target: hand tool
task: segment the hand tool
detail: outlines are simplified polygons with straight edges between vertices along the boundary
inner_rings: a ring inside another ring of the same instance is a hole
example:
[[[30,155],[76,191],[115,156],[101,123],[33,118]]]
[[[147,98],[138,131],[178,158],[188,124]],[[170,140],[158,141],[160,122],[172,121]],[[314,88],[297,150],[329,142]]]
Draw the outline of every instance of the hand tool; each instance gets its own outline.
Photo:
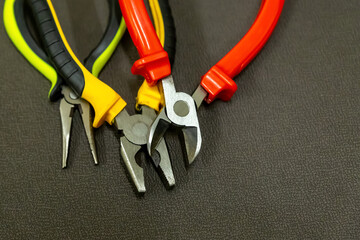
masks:
[[[183,134],[186,151],[189,164],[192,163],[199,152],[201,145],[201,138],[198,120],[196,110],[204,99],[210,104],[215,98],[219,98],[225,101],[229,100],[237,89],[237,86],[232,79],[254,58],[264,45],[270,36],[279,18],[285,0],[263,0],[257,17],[253,25],[249,31],[231,51],[206,74],[202,78],[200,85],[191,98],[187,93],[176,92],[167,55],[160,45],[142,0],[119,0],[120,6],[131,37],[138,50],[141,59],[137,60],[132,67],[132,73],[143,75],[150,84],[154,84],[161,79],[165,101],[165,106],[151,126],[147,147],[150,155],[169,127],[171,125],[181,129]]]
[[[158,85],[150,86],[145,80],[139,90],[136,100],[136,109],[142,113],[131,116],[125,111],[121,111],[116,118],[116,127],[121,130],[124,136],[120,137],[121,149],[121,154],[139,193],[142,193],[146,191],[144,180],[144,176],[143,169],[136,163],[135,156],[142,148],[146,147],[149,129],[156,116],[156,112],[162,108],[164,99],[161,90]],[[170,8],[167,0],[149,0],[150,7],[156,28],[156,32],[164,49],[169,53],[170,62],[173,62],[175,50],[175,33],[174,24]],[[150,156],[162,177],[165,181],[164,182],[168,188],[175,186],[175,181],[166,144],[164,139],[162,139],[156,149],[161,162],[155,161],[154,156]]]
[[[23,56],[40,72],[52,83],[49,95],[50,101],[55,101],[62,97],[60,104],[60,113],[62,125],[63,150],[62,167],[66,169],[67,163],[72,118],[75,109],[78,109],[81,115],[86,134],[88,139],[95,164],[98,164],[95,143],[91,121],[90,104],[82,99],[77,97],[69,87],[65,86],[62,78],[52,66],[50,61],[46,54],[33,38],[29,31],[25,18],[25,0],[6,0],[4,7],[4,22],[7,33],[14,44]],[[85,63],[86,68],[91,71],[93,75],[97,76],[104,66],[112,54],[115,48],[125,31],[126,27],[124,21],[120,22],[122,18],[117,0],[108,0],[109,12],[109,17],[108,26],[101,41],[98,45],[90,54]]]
[[[94,127],[99,127],[105,120],[110,124],[114,123],[118,130],[122,131],[124,136],[120,138],[122,156],[138,191],[145,192],[144,180],[142,170],[137,164],[135,160],[135,155],[140,146],[146,144],[147,130],[156,115],[154,110],[148,110],[146,106],[156,109],[160,108],[161,96],[156,86],[151,87],[146,84],[142,85],[139,91],[137,100],[138,108],[142,110],[142,115],[138,114],[130,117],[124,108],[126,104],[124,100],[108,86],[91,74],[80,62],[75,56],[67,42],[57,18],[53,7],[51,1],[39,1],[34,0],[29,1],[38,29],[40,36],[46,51],[58,73],[63,77],[65,81],[73,90],[91,103],[95,111]],[[171,187],[175,182],[167,149],[165,142],[159,144],[157,150],[161,158],[159,162],[154,163],[155,167],[165,176],[166,183]],[[96,62],[97,57],[96,53],[101,51],[94,50],[91,56],[87,58],[87,62],[91,61]],[[112,53],[115,44],[110,44],[111,50],[104,50]],[[102,41],[113,38],[104,36]],[[118,29],[109,26],[108,29]],[[90,69],[92,68],[86,65]]]
[[[150,86],[156,84],[159,79],[162,79],[162,84],[165,102],[165,108],[160,111],[160,113],[152,125],[151,129],[156,125],[160,126],[155,133],[150,129],[149,139],[156,139],[156,146],[154,144],[149,153],[152,154],[158,143],[163,139],[163,136],[171,123],[181,128],[183,133],[189,163],[191,163],[199,152],[201,145],[201,134],[196,112],[196,107],[194,102],[190,95],[180,92],[176,92],[171,73],[170,63],[167,54],[163,49],[156,35],[149,17],[146,13],[146,9],[143,0],[119,0],[120,6],[130,34],[134,43],[137,48],[140,55],[141,59],[136,61],[131,69],[133,74],[139,74],[145,77]]]

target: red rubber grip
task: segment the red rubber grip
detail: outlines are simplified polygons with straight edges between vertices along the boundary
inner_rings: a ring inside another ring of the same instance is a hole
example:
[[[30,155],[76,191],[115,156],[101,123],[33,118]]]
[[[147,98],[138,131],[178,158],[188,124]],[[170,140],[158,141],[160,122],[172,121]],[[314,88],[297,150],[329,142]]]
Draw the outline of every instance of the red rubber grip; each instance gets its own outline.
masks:
[[[217,98],[219,98],[224,101],[229,101],[237,89],[237,85],[232,79],[237,75],[245,68],[264,46],[272,33],[277,23],[281,13],[285,0],[263,0],[259,12],[255,21],[250,29],[247,33],[231,51],[226,55],[202,77],[201,85],[208,93],[206,102],[210,103]]]
[[[141,58],[134,63],[131,70],[133,74],[142,75],[150,85],[155,85],[157,81],[171,74],[171,67],[167,52],[163,48],[156,34],[155,30],[149,17],[143,0],[119,0],[120,7],[127,26],[128,30]]]

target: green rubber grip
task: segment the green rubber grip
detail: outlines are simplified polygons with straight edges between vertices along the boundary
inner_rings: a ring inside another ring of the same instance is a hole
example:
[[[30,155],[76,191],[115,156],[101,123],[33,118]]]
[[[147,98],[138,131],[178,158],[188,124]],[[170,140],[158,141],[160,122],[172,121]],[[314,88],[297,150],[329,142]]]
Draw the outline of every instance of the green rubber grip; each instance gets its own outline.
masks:
[[[30,4],[38,29],[41,38],[45,48],[53,63],[59,73],[78,95],[81,96],[85,85],[85,81],[83,73],[81,69],[70,55],[61,38],[47,2],[45,1],[29,0]],[[124,33],[126,28],[125,23],[121,24],[121,15],[120,8],[117,0],[108,0],[109,10],[109,19],[107,29],[103,37],[98,45],[90,54],[85,62],[85,66],[96,78],[111,56]]]
[[[6,0],[4,10],[4,22],[10,38],[14,43],[15,46],[19,46],[19,51],[26,57],[26,52],[32,53],[31,55],[37,55],[38,58],[34,57],[27,57],[27,60],[39,71],[53,83],[49,93],[49,97],[51,101],[57,101],[61,96],[61,86],[64,82],[60,75],[56,72],[56,78],[50,78],[51,74],[56,71],[53,67],[48,57],[43,49],[38,45],[29,31],[26,21],[25,12],[27,11],[25,0]],[[121,13],[119,5],[117,0],[108,0],[109,12],[109,18],[106,30],[100,42],[89,55],[85,61],[85,67],[97,77],[110,58],[123,35],[126,30],[126,26]],[[48,66],[48,71],[44,71],[41,66],[47,64]],[[15,35],[13,32],[21,33]]]
[[[61,96],[61,86],[63,83],[62,79],[51,64],[46,54],[39,46],[34,40],[29,31],[25,21],[25,0],[5,0],[4,7],[4,12],[3,16],[4,20],[4,25],[7,33],[10,39],[21,54],[43,75],[51,82],[51,86],[48,97],[52,101],[58,100]]]
[[[85,64],[84,65],[94,76],[98,77],[101,71],[108,61],[112,55],[116,48],[120,40],[123,36],[126,30],[126,25],[121,13],[119,4],[118,0],[108,0],[109,10],[109,17],[107,27],[105,32],[102,38],[98,44],[91,52],[85,60]]]

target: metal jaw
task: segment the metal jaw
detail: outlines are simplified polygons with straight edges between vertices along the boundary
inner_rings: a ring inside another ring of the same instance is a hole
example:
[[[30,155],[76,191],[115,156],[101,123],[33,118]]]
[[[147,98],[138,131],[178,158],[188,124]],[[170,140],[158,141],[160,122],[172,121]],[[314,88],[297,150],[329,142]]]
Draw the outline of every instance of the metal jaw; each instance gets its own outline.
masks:
[[[146,106],[141,106],[142,112],[143,113],[130,116],[125,109],[118,114],[115,119],[115,126],[122,132],[124,136],[120,137],[121,153],[123,159],[138,192],[143,194],[146,190],[145,185],[143,168],[137,164],[135,157],[136,155],[147,142],[149,128],[156,117],[156,112],[152,109]],[[155,161],[155,159],[151,157],[154,164],[164,178],[168,187],[171,187],[175,185],[175,180],[171,165],[170,159],[166,144],[164,139],[162,139],[156,149],[160,156],[160,162]]]
[[[191,96],[182,92],[176,92],[172,76],[170,75],[162,80],[163,89],[165,101],[165,106],[152,124],[150,129],[147,147],[150,154],[154,153],[154,150],[159,144],[168,128],[172,125],[181,129],[184,137],[184,141],[186,150],[188,163],[191,164],[199,153],[202,141],[195,103]]]
[[[69,87],[63,86],[62,91],[63,97],[60,102],[60,111],[62,126],[63,145],[63,149],[62,168],[66,168],[68,155],[70,136],[72,121],[73,114],[76,108],[78,108],[82,118],[82,120],[90,147],[93,158],[96,165],[98,164],[96,149],[91,120],[90,105],[87,101],[77,97]]]
[[[199,109],[202,103],[205,99],[208,94],[205,90],[200,84],[194,92],[192,96],[192,97],[194,100],[196,104],[197,108],[198,109]]]

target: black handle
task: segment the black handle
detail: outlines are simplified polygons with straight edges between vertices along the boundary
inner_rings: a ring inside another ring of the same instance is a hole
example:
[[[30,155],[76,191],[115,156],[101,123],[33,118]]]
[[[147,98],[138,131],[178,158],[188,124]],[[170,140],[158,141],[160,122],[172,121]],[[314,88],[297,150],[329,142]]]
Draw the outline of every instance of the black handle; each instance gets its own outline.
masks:
[[[60,35],[59,30],[55,22],[54,16],[46,0],[28,0],[29,5],[32,11],[37,27],[39,34],[43,44],[46,51],[57,71],[63,77],[65,81],[74,91],[79,96],[81,96],[85,85],[85,81],[83,73],[80,67],[76,63],[70,54],[63,41]]]
[[[102,38],[96,47],[93,49],[89,55],[85,60],[85,62],[84,66],[91,72],[93,72],[92,69],[95,62],[103,53],[107,48],[113,40],[119,29],[122,17],[122,16],[118,0],[108,0],[109,12],[109,17],[107,27],[105,32]]]
[[[26,22],[26,14],[28,6],[26,5],[24,0],[17,0],[14,4],[14,14],[19,30],[20,31],[22,36],[27,44],[35,54],[50,65],[51,65],[51,63],[48,57],[44,51],[37,43],[34,39],[34,38],[29,31],[29,27]],[[49,97],[51,101],[56,101],[62,96],[61,91],[61,86],[64,82],[62,78],[58,74],[57,79],[57,80],[54,86],[49,94]]]
[[[164,49],[168,54],[171,65],[173,64],[175,56],[176,46],[176,33],[174,21],[171,10],[168,0],[158,0],[160,8],[163,18],[164,22],[165,34],[165,38]]]

